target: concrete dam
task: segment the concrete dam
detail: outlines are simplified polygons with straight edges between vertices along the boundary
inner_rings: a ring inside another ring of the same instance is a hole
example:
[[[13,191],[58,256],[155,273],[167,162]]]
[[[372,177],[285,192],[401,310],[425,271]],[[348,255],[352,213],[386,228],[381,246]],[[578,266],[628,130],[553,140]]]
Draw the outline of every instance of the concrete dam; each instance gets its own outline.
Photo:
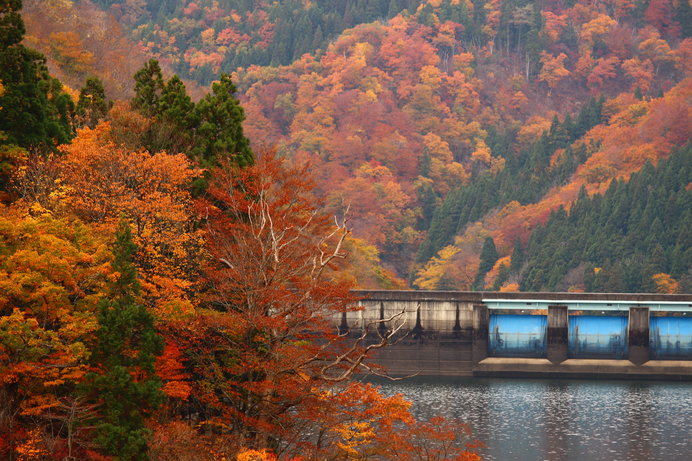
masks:
[[[355,291],[360,300],[356,309],[343,313],[337,321],[340,331],[357,338],[366,331],[370,342],[377,342],[382,335],[392,334],[390,345],[377,351],[372,360],[393,376],[421,375],[436,376],[482,376],[667,379],[692,380],[692,295],[577,293],[527,293],[416,291],[374,291]]]

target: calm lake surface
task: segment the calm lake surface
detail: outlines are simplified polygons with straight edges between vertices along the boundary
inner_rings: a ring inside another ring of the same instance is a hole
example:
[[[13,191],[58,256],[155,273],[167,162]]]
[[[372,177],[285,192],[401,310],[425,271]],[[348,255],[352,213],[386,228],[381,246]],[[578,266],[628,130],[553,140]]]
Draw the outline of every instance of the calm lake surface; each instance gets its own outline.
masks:
[[[486,460],[513,460],[640,461],[688,461],[692,460],[692,383],[615,381],[501,379],[483,378],[412,378],[403,381],[389,382],[375,381],[387,395],[400,392],[413,402],[412,410],[417,417],[426,418],[437,414],[462,420],[473,428],[475,438],[484,442],[488,446],[480,452]]]

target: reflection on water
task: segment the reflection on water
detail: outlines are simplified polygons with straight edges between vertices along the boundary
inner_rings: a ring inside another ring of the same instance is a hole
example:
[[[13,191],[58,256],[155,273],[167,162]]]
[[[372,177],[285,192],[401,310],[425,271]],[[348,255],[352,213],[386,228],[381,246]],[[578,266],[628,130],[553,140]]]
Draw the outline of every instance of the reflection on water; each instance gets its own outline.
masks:
[[[399,391],[413,402],[412,410],[419,418],[427,418],[436,414],[459,419],[471,425],[475,437],[488,446],[481,452],[486,460],[613,461],[692,460],[692,383],[564,380],[538,380],[466,378],[453,379],[435,378],[414,378],[408,380],[392,382],[376,382],[388,396]]]

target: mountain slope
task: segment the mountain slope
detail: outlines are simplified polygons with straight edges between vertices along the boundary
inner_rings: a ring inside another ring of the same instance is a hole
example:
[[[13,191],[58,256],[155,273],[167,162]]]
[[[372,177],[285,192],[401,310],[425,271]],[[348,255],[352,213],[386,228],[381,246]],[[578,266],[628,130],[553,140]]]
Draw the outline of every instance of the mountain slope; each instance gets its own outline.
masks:
[[[502,262],[508,263],[517,241],[524,247],[537,224],[545,222],[550,212],[575,200],[583,184],[589,193],[603,192],[613,178],[626,177],[644,165],[646,158],[655,163],[689,140],[689,79],[692,54],[689,21],[690,4],[684,0],[616,1],[454,0],[394,1],[359,0],[340,2],[330,0],[273,2],[249,1],[103,1],[97,3],[115,17],[144,53],[153,53],[172,68],[205,84],[223,71],[231,71],[247,115],[245,130],[256,151],[273,147],[296,162],[311,161],[328,210],[338,214],[348,207],[353,233],[366,245],[375,245],[386,267],[422,288],[469,288],[474,280],[513,289],[521,281],[516,270],[512,279],[506,271],[495,284]],[[501,260],[486,277],[478,272],[481,248],[488,237],[493,237]]]

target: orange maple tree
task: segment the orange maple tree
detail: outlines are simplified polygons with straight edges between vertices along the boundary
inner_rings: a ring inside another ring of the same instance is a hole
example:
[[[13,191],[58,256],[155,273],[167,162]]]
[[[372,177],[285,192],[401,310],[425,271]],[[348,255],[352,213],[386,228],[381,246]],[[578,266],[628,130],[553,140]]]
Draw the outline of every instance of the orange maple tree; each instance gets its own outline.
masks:
[[[333,272],[336,260],[342,258],[347,231],[342,222],[319,212],[305,168],[289,167],[268,152],[245,170],[226,164],[215,171],[206,198],[198,202],[198,209],[207,219],[207,237],[211,259],[205,274],[211,288],[203,307],[190,319],[168,325],[195,379],[190,382],[192,389],[186,408],[199,419],[198,425],[215,434],[216,444],[210,449],[219,456],[269,449],[281,457],[301,456],[313,459],[347,456],[360,452],[392,453],[398,431],[416,425],[403,398],[384,398],[374,388],[343,384],[354,372],[369,369],[365,361],[367,351],[385,344],[389,336],[380,336],[372,329],[376,342],[364,347],[365,335],[348,339],[339,333],[333,321],[352,308],[354,301],[349,284],[339,281]]]

